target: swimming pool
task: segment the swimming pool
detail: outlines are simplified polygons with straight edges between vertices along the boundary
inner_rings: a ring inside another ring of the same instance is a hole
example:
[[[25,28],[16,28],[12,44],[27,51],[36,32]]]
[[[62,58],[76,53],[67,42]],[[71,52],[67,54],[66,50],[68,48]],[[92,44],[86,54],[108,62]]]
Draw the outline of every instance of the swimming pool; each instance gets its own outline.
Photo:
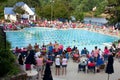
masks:
[[[84,30],[76,29],[59,30],[52,28],[34,27],[36,28],[26,28],[20,31],[18,31],[10,32],[12,31],[6,32],[7,38],[7,40],[11,42],[12,49],[13,48],[17,47],[15,46],[21,47],[25,47],[29,45],[27,44],[31,43],[33,46],[36,42],[37,43],[40,45],[44,44],[42,43],[48,44],[50,42],[54,43],[56,41],[59,43],[64,45],[64,49],[65,48],[69,46],[73,47],[75,44],[78,48],[79,49],[83,49],[85,47],[90,50],[94,49],[94,46],[98,46],[99,48],[103,48],[103,43],[108,43],[112,42],[116,40],[119,40],[117,39],[119,38],[110,36],[97,33]]]

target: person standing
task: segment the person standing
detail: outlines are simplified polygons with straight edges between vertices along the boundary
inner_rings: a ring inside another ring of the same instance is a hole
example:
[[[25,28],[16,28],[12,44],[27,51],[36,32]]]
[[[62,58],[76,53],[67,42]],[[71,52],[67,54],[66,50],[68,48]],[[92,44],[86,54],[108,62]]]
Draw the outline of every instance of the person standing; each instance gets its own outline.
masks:
[[[97,47],[96,45],[93,53],[95,63],[96,62],[98,58],[99,50]]]
[[[46,63],[46,68],[45,68],[43,80],[53,80],[52,73],[51,74],[50,64],[48,63]]]
[[[24,59],[22,55],[21,54],[22,53],[18,53],[21,55],[19,55],[18,59],[18,63],[19,63],[21,69],[24,70],[23,66],[24,64]]]
[[[114,62],[113,55],[111,53],[108,57],[108,61],[105,72],[109,74],[115,73],[114,72],[113,64]]]
[[[108,58],[110,52],[107,46],[105,46],[103,54],[104,56],[104,60],[105,62],[109,59]]]
[[[43,74],[44,64],[44,60],[42,55],[41,55],[37,58],[36,59],[36,66],[38,73],[38,79],[39,77],[40,75],[42,78]],[[40,72],[41,72],[41,73],[40,74]]]
[[[64,56],[62,59],[62,75],[65,74],[66,76],[67,71],[66,67],[67,69],[67,63],[68,61],[66,57]]]
[[[56,71],[56,75],[58,75],[59,77],[60,73],[60,64],[61,60],[60,59],[60,55],[57,55],[55,61]]]

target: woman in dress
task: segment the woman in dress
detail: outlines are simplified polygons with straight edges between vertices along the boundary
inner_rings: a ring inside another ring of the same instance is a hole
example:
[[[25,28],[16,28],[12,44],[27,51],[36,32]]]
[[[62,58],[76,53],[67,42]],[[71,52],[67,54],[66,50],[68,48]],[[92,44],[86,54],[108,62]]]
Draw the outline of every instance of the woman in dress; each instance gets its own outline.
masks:
[[[115,73],[114,72],[113,64],[114,62],[113,55],[112,54],[108,56],[108,62],[106,67],[106,71],[105,72],[109,74]]]

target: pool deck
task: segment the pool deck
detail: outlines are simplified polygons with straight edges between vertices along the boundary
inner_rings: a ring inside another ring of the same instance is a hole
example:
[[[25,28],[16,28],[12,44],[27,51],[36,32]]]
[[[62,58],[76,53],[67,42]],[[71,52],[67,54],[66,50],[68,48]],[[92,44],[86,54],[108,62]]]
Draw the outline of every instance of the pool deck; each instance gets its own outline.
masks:
[[[103,31],[105,30],[101,29],[94,30],[96,29],[90,29],[88,30],[88,28],[80,28],[86,30],[99,33],[102,34],[111,36],[120,38],[120,30],[118,33],[114,32],[112,33],[108,32],[108,30]]]
[[[79,29],[86,30],[99,33],[107,35],[116,37],[120,38],[120,30],[117,35],[116,32],[112,33],[109,33],[108,30],[103,31],[103,29],[100,29],[100,28],[96,30],[95,29],[83,28],[73,28],[75,29]],[[21,32],[25,30],[23,29],[19,30],[13,30],[11,31],[7,30],[4,32]],[[36,28],[43,28],[50,29],[52,28],[42,27],[33,27]],[[59,29],[61,30],[74,29],[72,28],[66,28],[64,29]],[[53,28],[51,29],[58,30],[57,28]]]
[[[51,66],[51,69],[53,80],[108,80],[108,75],[109,74],[105,73],[105,70],[101,70],[98,74],[96,71],[95,75],[93,72],[86,73],[88,72],[84,73],[83,71],[79,71],[78,73],[78,63],[74,62],[73,61],[71,58],[68,62],[67,70],[67,74],[66,75],[62,75],[62,68],[60,71],[60,75],[58,76],[59,75],[55,75],[55,65]],[[114,73],[109,75],[109,80],[119,80],[120,78],[120,63],[117,58],[116,60],[115,58],[114,62],[114,66],[113,64],[114,68]],[[29,80],[44,80],[40,78],[38,79],[36,79],[36,77],[35,77],[32,79]]]
[[[69,60],[67,70],[67,74],[66,75],[62,75],[62,73],[60,76],[56,76],[55,73],[55,68],[53,65],[52,67],[51,71],[52,69],[53,80],[108,80],[107,77],[108,79],[108,74],[106,74],[104,70],[100,70],[102,71],[99,73],[95,73],[95,74],[91,72],[87,73],[85,73],[81,71],[78,73],[77,71],[78,67],[77,69],[78,65],[78,63],[76,63],[71,60]],[[120,79],[120,63],[117,58],[116,60],[115,58],[114,65],[114,73],[112,74],[110,74],[110,76],[109,80],[116,80]]]

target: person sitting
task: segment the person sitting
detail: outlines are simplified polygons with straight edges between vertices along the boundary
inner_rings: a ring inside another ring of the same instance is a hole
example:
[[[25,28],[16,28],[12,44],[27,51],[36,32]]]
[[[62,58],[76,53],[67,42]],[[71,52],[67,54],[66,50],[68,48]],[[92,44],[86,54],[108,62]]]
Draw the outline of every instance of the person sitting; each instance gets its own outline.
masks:
[[[86,71],[86,67],[88,59],[87,58],[85,55],[82,55],[81,59],[80,57],[80,61],[78,67],[78,72],[81,71],[82,68],[84,72]]]
[[[87,49],[86,50],[86,46],[83,50],[82,48],[81,55],[85,55],[83,54],[87,55],[89,53]]]
[[[73,53],[73,60],[76,62],[80,61],[79,60],[79,54],[75,53],[74,55]]]
[[[87,66],[88,70],[94,70],[94,74],[95,72],[95,62],[94,61],[90,61],[90,63],[89,61]],[[87,72],[88,72],[88,71],[87,70]]]
[[[66,49],[66,50],[70,55],[72,50],[70,46],[69,45]]]

